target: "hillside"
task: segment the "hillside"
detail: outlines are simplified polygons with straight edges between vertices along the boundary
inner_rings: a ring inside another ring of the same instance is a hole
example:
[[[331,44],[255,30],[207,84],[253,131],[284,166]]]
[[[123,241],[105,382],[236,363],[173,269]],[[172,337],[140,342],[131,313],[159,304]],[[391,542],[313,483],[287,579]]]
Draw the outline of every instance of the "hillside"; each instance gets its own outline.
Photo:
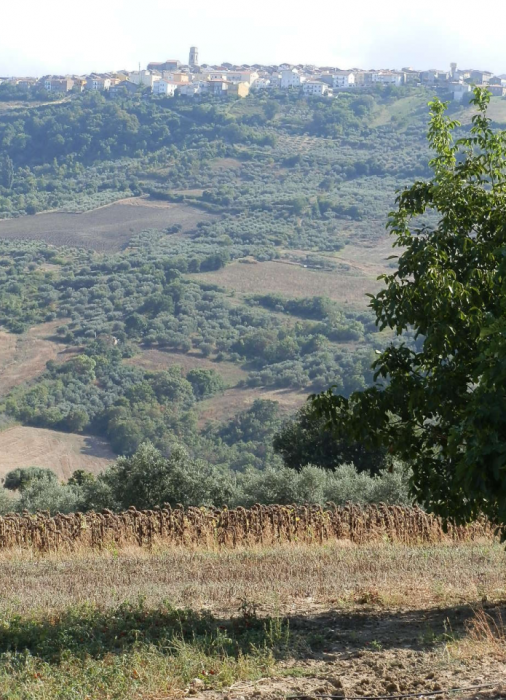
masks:
[[[109,101],[98,95],[82,95],[65,102],[5,111],[0,114],[0,285],[0,410],[24,426],[104,439],[115,453],[132,453],[147,438],[164,450],[175,440],[191,446],[192,452],[217,464],[262,467],[280,462],[270,445],[284,418],[302,404],[306,395],[335,383],[345,395],[372,382],[371,359],[391,338],[377,332],[365,294],[379,290],[378,276],[395,268],[384,228],[398,189],[428,175],[426,133],[428,93],[403,89],[344,95],[328,100],[287,95],[254,95],[239,101],[169,99]],[[31,456],[5,444],[4,463],[19,465]],[[84,465],[74,447],[67,449],[69,470]],[[503,102],[493,99],[494,120],[506,120]],[[466,130],[468,109],[451,107],[463,120]]]

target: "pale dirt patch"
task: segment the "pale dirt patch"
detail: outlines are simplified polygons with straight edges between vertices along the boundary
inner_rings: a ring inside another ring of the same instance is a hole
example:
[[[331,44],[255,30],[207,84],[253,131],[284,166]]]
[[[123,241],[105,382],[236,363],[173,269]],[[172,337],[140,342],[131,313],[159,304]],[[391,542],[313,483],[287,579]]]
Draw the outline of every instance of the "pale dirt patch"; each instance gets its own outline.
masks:
[[[345,273],[337,271],[332,272],[316,271],[296,265],[272,261],[250,265],[246,265],[234,262],[215,272],[193,274],[188,276],[198,281],[204,281],[222,286],[243,294],[275,293],[290,297],[326,296],[340,303],[349,303],[354,306],[362,308],[366,307],[369,301],[366,293],[376,293],[382,285],[376,280],[377,274],[367,274],[362,270],[353,269]]]
[[[282,389],[272,390],[271,391],[259,388],[233,388],[225,390],[223,394],[214,396],[197,404],[197,408],[199,412],[199,423],[201,427],[208,422],[228,420],[243,411],[248,410],[257,399],[276,401],[282,413],[286,415],[294,412],[304,404],[308,395],[306,391],[298,391]]]
[[[97,474],[111,464],[115,457],[107,442],[99,438],[55,431],[39,428],[16,426],[0,432],[0,478],[13,469],[34,466],[50,469],[61,479],[67,480],[77,468]]]
[[[159,350],[155,348],[142,350],[140,354],[126,360],[125,363],[143,368],[150,371],[160,371],[165,370],[172,366],[180,366],[184,375],[193,369],[212,369],[222,376],[227,385],[234,386],[242,379],[247,378],[247,372],[233,363],[227,362],[216,362],[209,358],[205,358],[197,351],[192,351],[188,353],[182,353]]]
[[[30,329],[26,333],[19,335],[0,330],[0,397],[5,395],[13,388],[40,375],[46,368],[46,364],[50,359],[59,362],[64,362],[77,352],[77,348],[67,348],[49,338],[53,338],[57,327],[65,323],[61,318],[60,320],[38,325]]]

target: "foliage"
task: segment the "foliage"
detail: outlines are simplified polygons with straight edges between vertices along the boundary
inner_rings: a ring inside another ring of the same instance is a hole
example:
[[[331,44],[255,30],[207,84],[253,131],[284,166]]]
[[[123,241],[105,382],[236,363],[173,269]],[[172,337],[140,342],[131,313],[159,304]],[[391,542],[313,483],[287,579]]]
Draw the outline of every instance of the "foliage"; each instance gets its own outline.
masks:
[[[195,612],[189,609],[176,609],[165,603],[149,608],[142,600],[135,603],[124,602],[108,610],[96,605],[78,605],[45,615],[7,615],[4,622],[0,652],[0,688],[4,698],[36,697],[42,693],[65,700],[100,700],[106,695],[123,700],[146,692],[179,694],[197,677],[204,688],[219,690],[237,680],[256,679],[269,672],[274,662],[274,657],[283,655],[289,636],[286,625],[274,619],[260,620],[241,615],[225,621],[207,612]]]
[[[14,491],[18,490],[22,492],[26,490],[29,486],[35,483],[36,484],[41,481],[46,481],[52,483],[57,483],[57,477],[51,470],[38,467],[29,467],[27,468],[19,468],[8,472],[4,478],[4,488]]]
[[[258,468],[251,464],[244,466],[243,470],[231,469],[222,463],[212,464],[212,460],[205,461],[190,456],[185,448],[174,444],[166,457],[150,443],[143,443],[131,457],[120,457],[112,466],[96,477],[78,473],[65,484],[60,484],[55,477],[49,478],[43,475],[36,480],[28,481],[19,500],[6,501],[9,510],[48,511],[52,513],[109,509],[117,511],[134,506],[138,508],[154,508],[165,504],[191,506],[251,506],[255,504],[325,503],[329,501],[342,505],[351,500],[357,503],[386,503],[409,504],[407,489],[409,474],[400,463],[389,471],[384,470],[373,476],[359,471],[352,465],[339,465],[332,471],[308,464],[297,471],[283,466],[273,466],[275,460],[269,460],[269,466]],[[247,442],[233,442],[238,451],[251,449]]]
[[[223,503],[233,500],[233,489],[231,481],[226,474],[220,474],[220,470],[200,460],[191,459],[187,451],[181,445],[175,445],[171,448],[169,456],[165,457],[149,443],[144,443],[132,457],[120,457],[114,465],[101,478],[111,489],[116,503],[125,508],[132,506],[139,508],[152,508],[163,504],[204,505]]]
[[[291,419],[286,422],[274,438],[274,449],[283,459],[284,464],[288,467],[299,470],[309,463],[327,469],[334,469],[342,464],[353,463],[358,472],[368,472],[372,475],[377,474],[385,465],[385,449],[367,449],[362,443],[349,441],[344,437],[337,441],[324,419],[315,415],[315,409],[310,405],[306,405]]]
[[[384,277],[385,288],[370,300],[379,325],[393,329],[399,336],[411,327],[424,341],[420,349],[403,344],[386,348],[374,363],[376,385],[351,395],[349,400],[330,391],[314,400],[319,412],[329,420],[336,432],[382,445],[413,467],[412,492],[427,508],[443,516],[468,521],[483,513],[504,526],[506,519],[506,484],[503,473],[506,467],[506,383],[505,307],[506,133],[493,131],[487,113],[490,94],[477,88],[472,102],[477,109],[469,136],[454,142],[452,132],[458,124],[444,116],[445,105],[436,99],[432,104],[429,141],[436,154],[431,163],[433,177],[428,181],[418,181],[398,196],[398,209],[390,216],[389,227],[401,252],[397,271]],[[430,210],[436,220],[432,227],[416,224],[419,216]]]

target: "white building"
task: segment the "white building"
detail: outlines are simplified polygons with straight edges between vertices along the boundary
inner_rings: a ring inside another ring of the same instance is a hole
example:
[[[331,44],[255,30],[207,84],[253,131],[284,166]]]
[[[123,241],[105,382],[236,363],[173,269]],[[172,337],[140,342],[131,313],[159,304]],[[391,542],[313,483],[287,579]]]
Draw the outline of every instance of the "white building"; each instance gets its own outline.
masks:
[[[466,94],[471,93],[471,86],[466,83],[454,83],[450,86],[453,93],[453,97],[454,101],[458,102],[462,102]]]
[[[259,78],[255,81],[254,86],[254,88],[258,90],[269,89],[271,88],[271,80],[268,78]]]
[[[304,78],[300,75],[297,69],[293,68],[288,70],[283,70],[281,73],[281,82],[280,87],[283,89],[295,88],[299,88],[302,84],[304,82]]]
[[[256,71],[227,71],[225,74],[225,78],[230,82],[238,83],[241,82],[245,82],[252,86],[255,83],[259,76]]]
[[[161,76],[153,74],[151,71],[145,70],[135,71],[129,73],[128,77],[129,81],[137,85],[141,85],[146,86],[152,88],[154,83],[159,80]]]
[[[333,81],[332,85],[334,89],[349,89],[355,87],[355,77],[354,73],[347,71],[336,71],[332,76]]]
[[[177,84],[169,81],[165,79],[161,79],[153,83],[152,90],[153,94],[158,95],[173,96],[177,88]]]
[[[400,86],[404,82],[403,78],[403,74],[392,71],[380,71],[372,73],[372,82],[378,84]]]
[[[178,88],[178,94],[186,96],[193,96],[207,91],[207,83],[204,81],[195,81],[191,83],[182,83]]]
[[[217,71],[205,71],[205,77],[209,80],[227,80],[227,71],[225,70],[219,70]]]
[[[111,85],[111,79],[93,75],[87,77],[85,87],[86,90],[97,91],[102,91],[109,90]]]
[[[313,80],[309,80],[303,83],[303,91],[305,95],[309,95],[322,96],[328,93],[329,87],[326,83],[319,81]]]

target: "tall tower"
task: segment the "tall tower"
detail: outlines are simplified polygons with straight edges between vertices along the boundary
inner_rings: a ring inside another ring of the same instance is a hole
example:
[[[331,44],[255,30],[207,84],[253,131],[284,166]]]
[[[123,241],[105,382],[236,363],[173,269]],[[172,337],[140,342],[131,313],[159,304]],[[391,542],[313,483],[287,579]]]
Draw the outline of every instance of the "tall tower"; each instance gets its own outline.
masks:
[[[198,67],[199,63],[198,58],[198,48],[196,47],[192,47],[190,48],[189,61],[189,66],[192,67]]]
[[[455,62],[451,63],[450,64],[450,70],[452,78],[456,76],[455,75],[457,71],[457,63]]]

